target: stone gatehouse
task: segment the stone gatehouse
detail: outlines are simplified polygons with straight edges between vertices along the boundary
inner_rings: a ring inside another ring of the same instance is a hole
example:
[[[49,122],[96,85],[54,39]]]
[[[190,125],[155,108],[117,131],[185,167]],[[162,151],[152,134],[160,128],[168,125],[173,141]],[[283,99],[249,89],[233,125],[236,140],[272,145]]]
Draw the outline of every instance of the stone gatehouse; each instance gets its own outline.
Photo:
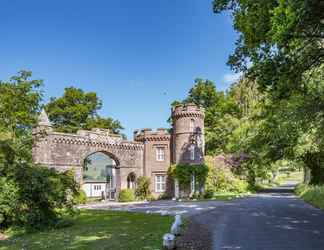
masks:
[[[167,171],[171,164],[201,164],[204,160],[204,109],[193,104],[186,104],[173,107],[171,111],[172,123],[172,129],[158,129],[154,131],[150,129],[135,130],[133,141],[124,140],[120,135],[112,134],[106,129],[79,130],[76,134],[61,133],[54,131],[44,110],[40,115],[38,125],[34,130],[35,143],[33,149],[33,156],[34,162],[61,171],[73,169],[75,173],[75,177],[88,196],[104,196],[111,200],[115,200],[120,190],[128,188],[134,189],[136,185],[136,179],[140,176],[148,176],[151,181],[151,191],[156,197],[167,192],[170,196],[174,196],[173,185],[168,184]]]

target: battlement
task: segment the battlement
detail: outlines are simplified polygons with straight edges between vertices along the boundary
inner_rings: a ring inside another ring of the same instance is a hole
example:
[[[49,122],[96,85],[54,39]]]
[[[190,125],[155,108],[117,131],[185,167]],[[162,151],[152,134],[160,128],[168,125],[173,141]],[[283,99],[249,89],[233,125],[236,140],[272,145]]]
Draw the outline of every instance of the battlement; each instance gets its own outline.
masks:
[[[159,128],[155,130],[153,130],[149,128],[145,128],[143,129],[134,131],[134,139],[135,141],[139,141],[152,140],[157,141],[161,140],[162,141],[166,140],[170,140],[170,134],[166,128]]]
[[[173,118],[184,117],[191,117],[189,116],[195,117],[199,117],[204,118],[205,109],[193,103],[188,103],[184,104],[179,104],[173,107],[172,108],[172,116]]]
[[[122,139],[122,136],[118,134],[111,133],[109,129],[95,128],[90,129],[92,130],[79,130],[77,131],[77,135],[91,137],[110,137],[118,139]]]

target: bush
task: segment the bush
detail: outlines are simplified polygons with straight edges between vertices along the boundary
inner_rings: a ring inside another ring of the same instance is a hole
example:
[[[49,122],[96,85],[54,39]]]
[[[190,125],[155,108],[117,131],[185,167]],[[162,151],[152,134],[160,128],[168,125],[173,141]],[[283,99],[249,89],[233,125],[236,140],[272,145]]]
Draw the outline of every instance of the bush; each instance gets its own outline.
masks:
[[[147,177],[142,176],[137,179],[137,187],[135,193],[136,197],[141,200],[148,200],[151,194],[150,189],[150,179]]]
[[[174,165],[169,168],[168,174],[174,178],[177,178],[179,182],[180,186],[186,187],[190,186],[192,176],[194,175],[197,183],[201,184],[204,183],[208,174],[209,168],[205,164],[199,165],[192,165],[186,164],[180,165]]]
[[[87,197],[85,192],[83,191],[85,190],[80,189],[76,195],[74,197],[74,203],[77,204],[85,204],[87,201]]]
[[[324,209],[324,186],[309,186],[305,184],[301,184],[297,186],[295,190],[296,194],[300,196],[302,199],[316,207],[322,209]]]
[[[135,201],[135,195],[133,190],[129,189],[124,189],[120,191],[119,196],[119,201],[122,202],[130,202]]]
[[[2,227],[6,227],[14,223],[17,215],[15,213],[17,212],[17,208],[19,204],[19,198],[18,191],[19,191],[17,186],[13,181],[3,177],[0,177],[0,224]]]
[[[30,165],[32,166],[25,166],[20,168],[16,176],[17,177],[20,191],[20,220],[23,224],[31,226],[34,228],[56,224],[59,219],[62,218],[63,214],[69,213],[73,213],[74,202],[72,197],[78,192],[78,186],[74,179],[74,174],[70,171],[62,173],[57,172],[55,169],[49,169],[45,167]]]
[[[295,187],[295,193],[300,196],[301,195],[306,191],[308,191],[306,190],[310,187],[306,184],[302,183],[298,185]]]
[[[66,213],[71,214],[75,211],[73,207],[74,203],[72,198],[77,192],[78,185],[75,181],[71,172],[60,173],[52,169],[25,163],[16,164],[12,164],[10,174],[6,177],[0,177],[0,227],[8,227],[12,225],[19,225],[26,226],[33,229],[39,229],[43,227],[54,226]]]
[[[216,166],[213,162],[210,157],[206,157],[206,162],[209,170],[207,176],[205,184],[205,197],[211,198],[214,193],[226,192],[237,193],[244,193],[248,191],[249,186],[247,182],[243,180],[236,176],[232,172],[229,168],[221,166]]]

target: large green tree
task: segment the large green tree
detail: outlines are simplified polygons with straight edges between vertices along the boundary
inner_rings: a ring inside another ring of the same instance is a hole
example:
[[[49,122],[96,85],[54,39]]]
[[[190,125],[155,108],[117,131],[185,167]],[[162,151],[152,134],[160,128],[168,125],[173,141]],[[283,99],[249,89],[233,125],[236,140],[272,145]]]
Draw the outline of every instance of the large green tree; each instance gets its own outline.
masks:
[[[259,91],[262,96],[261,100],[257,100],[256,112],[252,111],[253,115],[249,115],[233,133],[232,140],[229,145],[231,149],[248,151],[250,158],[250,169],[266,171],[271,169],[271,164],[285,158],[301,162],[312,171],[312,183],[323,183],[324,156],[322,148],[323,134],[319,132],[323,129],[323,94],[324,78],[323,74],[324,52],[324,6],[323,1],[314,0],[214,0],[213,4],[215,13],[230,10],[233,17],[233,26],[239,34],[235,51],[229,58],[228,63],[234,70],[244,72],[247,79],[256,83]]]
[[[271,90],[273,95],[277,97],[283,97],[291,94],[291,90],[304,91],[305,84],[302,80],[303,74],[315,68],[323,63],[324,57],[324,48],[323,44],[324,34],[324,5],[323,1],[317,0],[213,0],[214,12],[218,13],[227,10],[231,11],[233,18],[233,25],[235,29],[239,34],[235,51],[230,57],[228,63],[234,70],[247,72],[249,77],[253,77],[263,89]]]
[[[61,215],[62,211],[72,211],[73,202],[69,197],[77,192],[77,186],[72,176],[68,173],[58,173],[54,170],[39,166],[34,165],[32,161],[32,129],[36,124],[41,105],[42,92],[40,88],[43,81],[31,79],[31,72],[26,71],[22,71],[8,81],[0,81],[0,226],[1,228],[16,224],[22,225],[35,228],[47,224],[53,225]]]
[[[73,133],[80,129],[102,128],[109,129],[115,133],[120,133],[120,130],[123,129],[119,121],[111,118],[105,118],[100,116],[98,112],[102,107],[102,102],[99,98],[95,92],[85,92],[81,89],[70,87],[65,89],[63,96],[58,98],[51,98],[49,103],[45,107],[50,119],[57,131]]]
[[[194,103],[205,108],[205,129],[206,151],[209,154],[221,153],[225,151],[228,138],[231,133],[237,126],[238,119],[241,114],[239,107],[235,102],[231,95],[227,94],[222,91],[217,91],[215,83],[209,80],[199,79],[199,78],[195,80],[194,86],[189,90],[188,95],[182,102],[174,102],[174,104],[183,103]]]
[[[27,71],[21,71],[17,76],[13,76],[9,81],[0,81],[0,130],[10,133],[10,137],[14,139],[20,134],[30,130],[35,123],[37,119],[37,115],[39,111],[39,104],[42,98],[42,93],[39,89],[42,84],[42,80],[30,80],[31,72]]]

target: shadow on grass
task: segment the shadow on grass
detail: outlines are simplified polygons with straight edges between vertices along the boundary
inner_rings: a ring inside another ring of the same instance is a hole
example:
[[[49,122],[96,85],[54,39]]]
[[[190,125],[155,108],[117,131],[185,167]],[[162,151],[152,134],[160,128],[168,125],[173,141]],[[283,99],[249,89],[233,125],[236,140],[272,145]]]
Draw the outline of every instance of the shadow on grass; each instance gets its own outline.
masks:
[[[173,218],[168,216],[162,216],[154,214],[133,213],[117,211],[104,211],[90,210],[92,211],[83,210],[80,215],[75,218],[72,226],[64,228],[26,234],[16,236],[14,235],[6,240],[0,242],[0,250],[23,249],[31,249],[35,250],[42,249],[116,249],[160,249],[162,241],[163,234],[169,231]]]

